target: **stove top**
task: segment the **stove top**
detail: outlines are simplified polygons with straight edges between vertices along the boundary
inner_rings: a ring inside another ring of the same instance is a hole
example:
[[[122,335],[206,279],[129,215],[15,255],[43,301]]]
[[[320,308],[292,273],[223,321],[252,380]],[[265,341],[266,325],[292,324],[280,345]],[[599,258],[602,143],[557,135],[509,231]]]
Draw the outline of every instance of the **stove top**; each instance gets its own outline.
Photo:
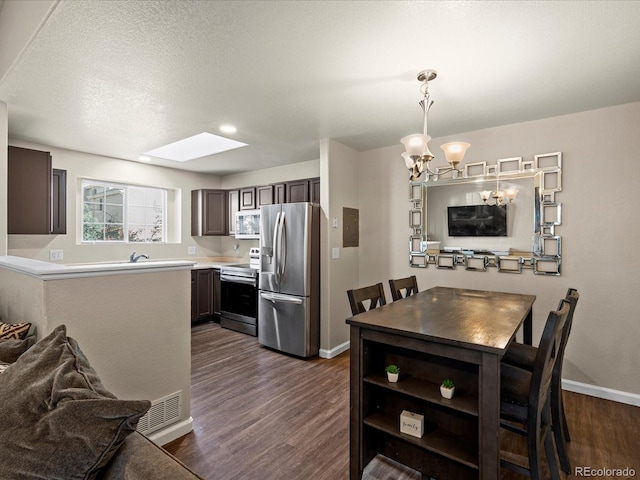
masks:
[[[248,277],[257,278],[259,270],[248,264],[240,264],[226,265],[221,267],[221,275],[236,276]]]

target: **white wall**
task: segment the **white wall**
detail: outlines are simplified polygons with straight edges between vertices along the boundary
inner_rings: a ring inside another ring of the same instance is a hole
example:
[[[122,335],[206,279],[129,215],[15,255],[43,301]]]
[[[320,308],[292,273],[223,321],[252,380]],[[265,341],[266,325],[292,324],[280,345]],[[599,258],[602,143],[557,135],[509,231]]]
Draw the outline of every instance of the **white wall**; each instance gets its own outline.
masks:
[[[359,183],[361,216],[361,244],[359,262],[359,286],[383,281],[389,298],[388,279],[416,274],[421,290],[438,285],[534,294],[538,297],[534,306],[534,342],[538,339],[548,312],[556,306],[568,287],[577,288],[581,295],[564,364],[564,379],[640,395],[640,377],[636,374],[640,363],[640,350],[637,346],[640,330],[636,300],[640,287],[640,257],[636,253],[637,240],[640,236],[640,216],[637,209],[636,184],[640,178],[640,163],[637,158],[639,148],[640,102],[614,107],[432,139],[432,151],[442,144],[455,139],[472,143],[463,162],[473,162],[520,156],[531,160],[535,154],[563,151],[563,191],[557,194],[556,200],[562,203],[563,219],[556,232],[562,236],[562,275],[558,277],[537,276],[528,270],[519,275],[499,273],[494,268],[487,272],[476,272],[440,270],[431,265],[425,269],[408,267],[408,238],[411,232],[408,226],[408,178],[399,145],[360,153]],[[445,163],[440,154],[435,166]],[[345,296],[335,299],[349,305]]]

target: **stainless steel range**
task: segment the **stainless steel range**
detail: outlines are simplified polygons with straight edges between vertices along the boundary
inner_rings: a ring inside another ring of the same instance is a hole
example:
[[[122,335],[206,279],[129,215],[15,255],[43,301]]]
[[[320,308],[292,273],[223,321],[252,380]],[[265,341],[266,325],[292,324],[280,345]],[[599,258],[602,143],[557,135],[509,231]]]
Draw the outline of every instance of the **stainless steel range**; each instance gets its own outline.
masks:
[[[230,329],[251,335],[257,336],[258,324],[258,315],[257,302],[259,267],[259,248],[250,248],[250,263],[226,266],[222,267],[220,272],[221,288],[221,318],[220,323],[222,327]]]

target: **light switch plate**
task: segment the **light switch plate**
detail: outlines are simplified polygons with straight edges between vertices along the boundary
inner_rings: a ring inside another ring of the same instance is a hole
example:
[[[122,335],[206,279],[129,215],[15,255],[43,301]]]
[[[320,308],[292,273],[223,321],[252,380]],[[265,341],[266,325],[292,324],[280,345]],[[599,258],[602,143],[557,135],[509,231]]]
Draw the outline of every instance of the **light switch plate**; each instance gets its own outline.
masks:
[[[333,248],[332,249],[332,258],[334,259],[338,259],[340,256],[339,247],[335,247]]]

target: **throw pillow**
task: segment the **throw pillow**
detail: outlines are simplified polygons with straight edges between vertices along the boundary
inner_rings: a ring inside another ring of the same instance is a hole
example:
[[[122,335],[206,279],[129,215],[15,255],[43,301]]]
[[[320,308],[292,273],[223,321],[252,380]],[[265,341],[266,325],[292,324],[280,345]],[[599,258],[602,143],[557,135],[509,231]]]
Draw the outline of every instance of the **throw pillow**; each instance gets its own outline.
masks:
[[[14,339],[4,339],[0,340],[0,362],[12,363],[15,362],[20,355],[27,351],[30,347],[34,345],[36,341],[36,335],[28,335],[24,340]]]
[[[2,410],[0,417],[0,478],[22,479],[41,478],[52,480],[93,479],[108,462],[128,435],[134,431],[140,417],[151,407],[148,401],[119,400],[104,387],[75,340],[67,336],[65,326],[61,325],[22,355],[0,375],[0,403]]]
[[[31,323],[20,323],[16,324],[4,323],[0,322],[0,339],[23,339],[26,337],[31,326]]]

